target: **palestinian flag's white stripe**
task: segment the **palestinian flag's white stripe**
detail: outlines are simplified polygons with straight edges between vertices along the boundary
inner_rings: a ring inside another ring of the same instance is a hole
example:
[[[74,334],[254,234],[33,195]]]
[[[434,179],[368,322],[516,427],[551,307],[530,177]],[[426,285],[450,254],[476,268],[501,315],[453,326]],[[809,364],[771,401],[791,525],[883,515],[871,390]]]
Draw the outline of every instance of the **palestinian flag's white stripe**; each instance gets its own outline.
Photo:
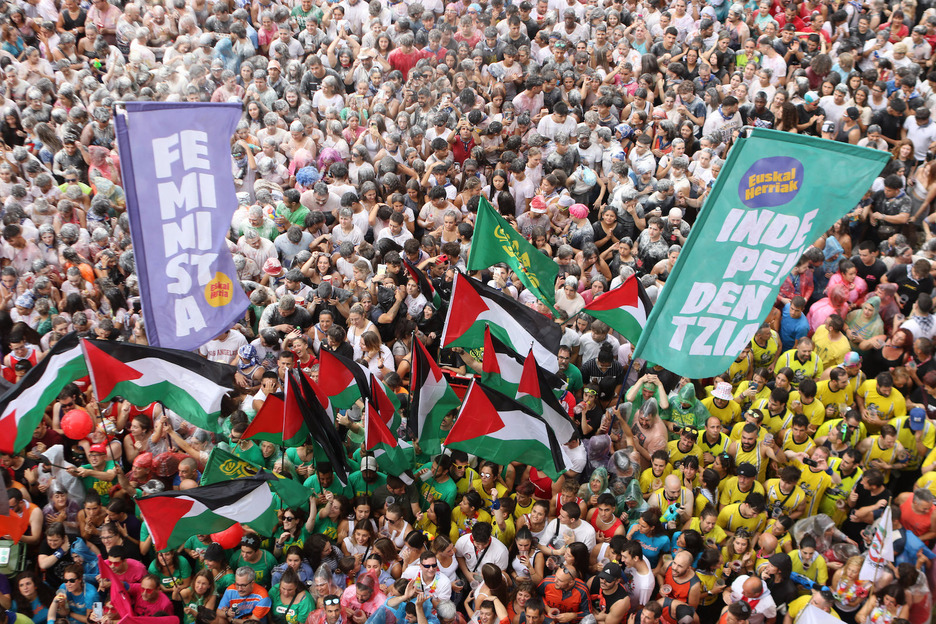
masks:
[[[269,483],[265,483],[250,492],[245,496],[230,504],[211,509],[197,499],[190,497],[183,497],[192,501],[192,507],[182,518],[193,518],[207,512],[238,522],[247,523],[261,516],[273,503],[273,496]]]

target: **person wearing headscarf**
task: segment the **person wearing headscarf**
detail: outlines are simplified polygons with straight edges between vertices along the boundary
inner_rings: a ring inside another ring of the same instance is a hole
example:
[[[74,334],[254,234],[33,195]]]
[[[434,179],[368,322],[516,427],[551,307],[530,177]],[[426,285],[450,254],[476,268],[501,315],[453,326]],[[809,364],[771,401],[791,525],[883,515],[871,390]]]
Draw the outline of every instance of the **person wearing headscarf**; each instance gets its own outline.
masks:
[[[881,298],[875,295],[866,299],[862,306],[851,311],[846,318],[846,334],[853,350],[857,350],[862,341],[867,340],[874,336],[884,333],[884,324],[880,316]]]

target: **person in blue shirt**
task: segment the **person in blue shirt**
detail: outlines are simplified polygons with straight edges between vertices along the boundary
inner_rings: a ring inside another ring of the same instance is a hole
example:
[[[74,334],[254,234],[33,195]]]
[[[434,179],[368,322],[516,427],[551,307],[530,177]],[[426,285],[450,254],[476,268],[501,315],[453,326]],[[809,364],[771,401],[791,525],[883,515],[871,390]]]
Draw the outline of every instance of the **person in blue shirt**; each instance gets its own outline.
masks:
[[[35,624],[45,624],[48,612],[48,607],[54,596],[50,588],[44,583],[39,578],[34,572],[26,571],[17,576],[15,589],[13,591],[14,600],[12,606],[12,610],[19,614],[29,616]],[[10,594],[10,589],[5,576],[0,575],[0,594]],[[5,592],[3,585],[8,585]]]
[[[802,337],[807,336],[809,332],[809,324],[804,312],[806,305],[805,299],[801,296],[794,296],[790,302],[784,306],[782,314],[779,333],[781,340],[782,347],[781,351],[784,352],[793,348],[797,340]]]
[[[650,508],[643,512],[636,523],[631,525],[627,537],[637,541],[641,544],[644,554],[652,568],[656,568],[662,554],[671,552],[671,541],[661,521],[661,510],[657,508]]]
[[[74,564],[67,567],[63,575],[64,582],[57,591],[57,595],[64,595],[68,610],[68,619],[71,624],[86,624],[86,618],[94,603],[102,600],[94,587],[84,582],[84,571],[82,565]],[[53,619],[54,611],[61,611],[61,599],[57,597],[54,603],[56,609],[50,608],[48,617]],[[82,616],[81,621],[74,616]]]

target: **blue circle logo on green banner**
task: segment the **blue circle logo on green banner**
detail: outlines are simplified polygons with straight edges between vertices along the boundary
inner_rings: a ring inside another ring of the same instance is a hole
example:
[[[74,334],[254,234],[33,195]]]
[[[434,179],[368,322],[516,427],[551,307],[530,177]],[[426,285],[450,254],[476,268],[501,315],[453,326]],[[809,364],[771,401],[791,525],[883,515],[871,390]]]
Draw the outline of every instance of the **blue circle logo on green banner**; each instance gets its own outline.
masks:
[[[783,156],[760,158],[745,173],[739,185],[738,193],[743,204],[750,208],[760,208],[778,206],[790,202],[797,194],[802,186],[803,176],[803,167],[801,162],[795,158]]]

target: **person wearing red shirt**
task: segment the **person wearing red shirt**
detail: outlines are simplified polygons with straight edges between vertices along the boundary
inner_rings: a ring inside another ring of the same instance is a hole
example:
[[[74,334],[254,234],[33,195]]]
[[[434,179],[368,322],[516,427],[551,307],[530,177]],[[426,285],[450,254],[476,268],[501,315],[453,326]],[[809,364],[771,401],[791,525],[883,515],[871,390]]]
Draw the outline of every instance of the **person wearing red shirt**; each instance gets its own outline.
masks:
[[[399,70],[403,75],[404,83],[408,78],[408,73],[423,56],[422,53],[414,48],[414,38],[411,33],[407,33],[399,38],[399,47],[390,52],[387,61],[394,70]]]

